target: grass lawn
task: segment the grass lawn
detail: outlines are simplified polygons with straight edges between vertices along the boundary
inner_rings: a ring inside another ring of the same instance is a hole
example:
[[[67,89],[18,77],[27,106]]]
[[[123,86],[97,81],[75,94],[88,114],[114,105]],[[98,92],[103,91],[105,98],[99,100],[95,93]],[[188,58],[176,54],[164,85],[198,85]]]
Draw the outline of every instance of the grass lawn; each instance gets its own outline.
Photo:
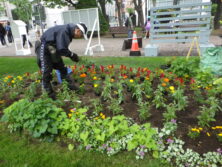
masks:
[[[10,134],[4,126],[0,123],[0,166],[5,167],[13,166],[14,167],[59,167],[72,167],[118,167],[167,167],[167,165],[160,164],[160,160],[154,160],[146,156],[144,160],[136,160],[135,156],[135,152],[125,152],[109,157],[107,155],[95,152],[80,151],[76,150],[72,151],[68,151],[68,147],[61,147],[57,142],[49,143],[41,142],[30,137],[16,133]],[[141,57],[130,57],[124,58],[116,57],[112,57],[94,58],[90,57],[86,58],[98,65],[103,65],[114,64],[118,66],[122,64],[133,67],[147,67],[152,70],[156,68],[165,63],[168,58],[166,57],[157,57],[153,58]],[[36,63],[35,57],[28,58],[0,57],[0,76],[2,77],[5,75],[19,75],[28,72],[32,73],[38,70]],[[69,59],[65,59],[65,63],[71,65],[72,63]]]
[[[161,65],[167,63],[165,62],[169,60],[173,57],[99,57],[95,58],[91,57],[83,57],[98,65],[108,65],[112,64],[117,65],[118,68],[121,64],[123,64],[129,67],[147,67],[153,70]],[[34,72],[38,70],[38,67],[36,63],[36,58],[34,57],[29,57],[25,58],[23,57],[19,58],[11,57],[0,57],[0,76],[3,75],[19,75],[26,72],[30,72],[30,73]],[[74,63],[68,58],[64,58],[64,61],[66,65],[71,65]]]

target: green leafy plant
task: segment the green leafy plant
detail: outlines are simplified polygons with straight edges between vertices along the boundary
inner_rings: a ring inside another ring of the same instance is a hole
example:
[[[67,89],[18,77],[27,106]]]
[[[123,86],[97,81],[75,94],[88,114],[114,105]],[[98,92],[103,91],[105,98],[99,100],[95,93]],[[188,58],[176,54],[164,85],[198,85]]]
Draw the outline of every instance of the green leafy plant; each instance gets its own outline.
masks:
[[[123,108],[119,105],[119,103],[118,99],[111,98],[110,102],[110,106],[109,104],[108,108],[111,112],[112,111],[114,115],[119,114],[121,114],[123,112]]]
[[[209,108],[206,106],[202,106],[201,109],[200,114],[201,115],[197,116],[198,120],[198,125],[202,127],[207,127],[211,126],[208,124],[213,121],[215,121],[215,113],[214,108]]]
[[[143,100],[142,95],[142,90],[141,85],[138,84],[134,86],[132,97],[134,98],[134,96],[139,104],[142,103]]]
[[[187,59],[178,58],[173,61],[172,60],[171,66],[169,70],[170,71],[177,75],[179,77],[191,77],[196,75],[199,68],[199,59],[191,59],[187,60]]]
[[[179,88],[176,90],[175,91],[172,95],[172,96],[174,99],[174,103],[176,104],[179,111],[182,110],[184,110],[187,105],[188,105],[187,96],[184,96],[184,90],[180,88]]]
[[[176,112],[177,108],[176,104],[172,103],[168,104],[170,105],[166,105],[167,110],[163,113],[164,120],[167,122],[171,120],[176,118]]]
[[[143,102],[145,103],[142,102],[137,104],[139,105],[139,106],[138,113],[139,111],[139,116],[141,120],[145,120],[151,116],[150,106],[149,102]]]
[[[124,96],[123,91],[124,91],[123,86],[123,82],[121,81],[117,82],[116,85],[117,91],[118,101],[120,105],[124,100]]]
[[[103,90],[101,95],[104,100],[109,100],[111,97],[111,91],[112,85],[110,81],[111,78],[110,77],[106,77],[105,81],[104,82]]]
[[[92,99],[91,102],[93,106],[93,116],[95,117],[99,115],[99,113],[103,111],[103,106],[100,101],[99,99]]]
[[[154,94],[154,98],[152,102],[154,103],[157,109],[161,107],[165,107],[165,103],[166,99],[164,97],[162,91],[162,89],[159,85],[158,87],[155,91]]]
[[[32,136],[37,138],[40,137],[45,137],[49,139],[53,139],[53,137],[59,133],[59,124],[67,118],[66,114],[65,113],[61,108],[57,108],[55,104],[54,105],[54,101],[48,98],[43,98],[45,99],[39,99],[32,102],[27,99],[23,99],[17,102],[16,102],[12,105],[4,110],[4,114],[2,118],[2,121],[6,122],[11,132],[19,130],[27,130]]]

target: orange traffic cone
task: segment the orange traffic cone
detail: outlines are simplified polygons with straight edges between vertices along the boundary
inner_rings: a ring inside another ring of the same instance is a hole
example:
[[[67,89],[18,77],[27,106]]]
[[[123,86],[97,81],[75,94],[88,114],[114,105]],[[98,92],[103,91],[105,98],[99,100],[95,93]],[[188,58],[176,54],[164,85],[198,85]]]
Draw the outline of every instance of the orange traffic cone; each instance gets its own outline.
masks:
[[[130,56],[141,56],[141,53],[139,49],[137,38],[136,31],[134,31],[133,34],[132,44],[130,54]]]

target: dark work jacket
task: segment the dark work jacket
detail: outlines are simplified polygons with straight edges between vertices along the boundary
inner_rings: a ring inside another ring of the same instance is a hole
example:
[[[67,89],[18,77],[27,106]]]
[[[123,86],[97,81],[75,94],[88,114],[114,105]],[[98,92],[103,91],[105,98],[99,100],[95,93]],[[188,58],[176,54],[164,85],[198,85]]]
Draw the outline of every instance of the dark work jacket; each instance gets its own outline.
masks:
[[[50,28],[46,31],[44,33],[41,38],[41,41],[46,43],[47,44],[52,45],[56,47],[56,53],[62,56],[70,57],[72,53],[71,52],[68,48],[68,47],[72,40],[73,36],[73,30],[75,29],[76,25],[72,24],[69,24],[65,25],[61,25],[55,26],[51,28]]]

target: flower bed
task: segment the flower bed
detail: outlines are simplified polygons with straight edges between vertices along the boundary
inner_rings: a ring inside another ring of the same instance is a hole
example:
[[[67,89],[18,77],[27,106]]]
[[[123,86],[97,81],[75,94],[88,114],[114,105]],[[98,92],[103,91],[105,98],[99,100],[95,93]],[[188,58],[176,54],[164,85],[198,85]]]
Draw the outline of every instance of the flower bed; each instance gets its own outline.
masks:
[[[199,72],[194,75],[186,71],[182,73],[178,68],[172,68],[167,71],[159,70],[151,71],[147,68],[139,68],[135,69],[122,65],[116,69],[114,65],[95,67],[94,65],[87,68],[83,65],[81,66],[72,66],[73,76],[75,83],[79,88],[78,92],[70,91],[66,82],[61,85],[56,84],[56,78],[54,78],[54,86],[58,100],[53,101],[42,95],[41,91],[40,80],[41,76],[37,73],[31,75],[27,73],[23,76],[14,77],[12,76],[7,76],[2,79],[1,86],[2,90],[0,98],[0,110],[5,109],[0,115],[3,115],[2,120],[8,124],[11,131],[26,129],[33,137],[39,137],[51,140],[57,136],[63,135],[74,141],[68,145],[70,150],[76,147],[106,152],[109,156],[123,150],[135,150],[137,159],[143,158],[146,152],[151,153],[155,158],[159,157],[180,166],[218,166],[222,165],[222,120],[221,103],[222,93],[221,80],[215,79],[207,72]]]

